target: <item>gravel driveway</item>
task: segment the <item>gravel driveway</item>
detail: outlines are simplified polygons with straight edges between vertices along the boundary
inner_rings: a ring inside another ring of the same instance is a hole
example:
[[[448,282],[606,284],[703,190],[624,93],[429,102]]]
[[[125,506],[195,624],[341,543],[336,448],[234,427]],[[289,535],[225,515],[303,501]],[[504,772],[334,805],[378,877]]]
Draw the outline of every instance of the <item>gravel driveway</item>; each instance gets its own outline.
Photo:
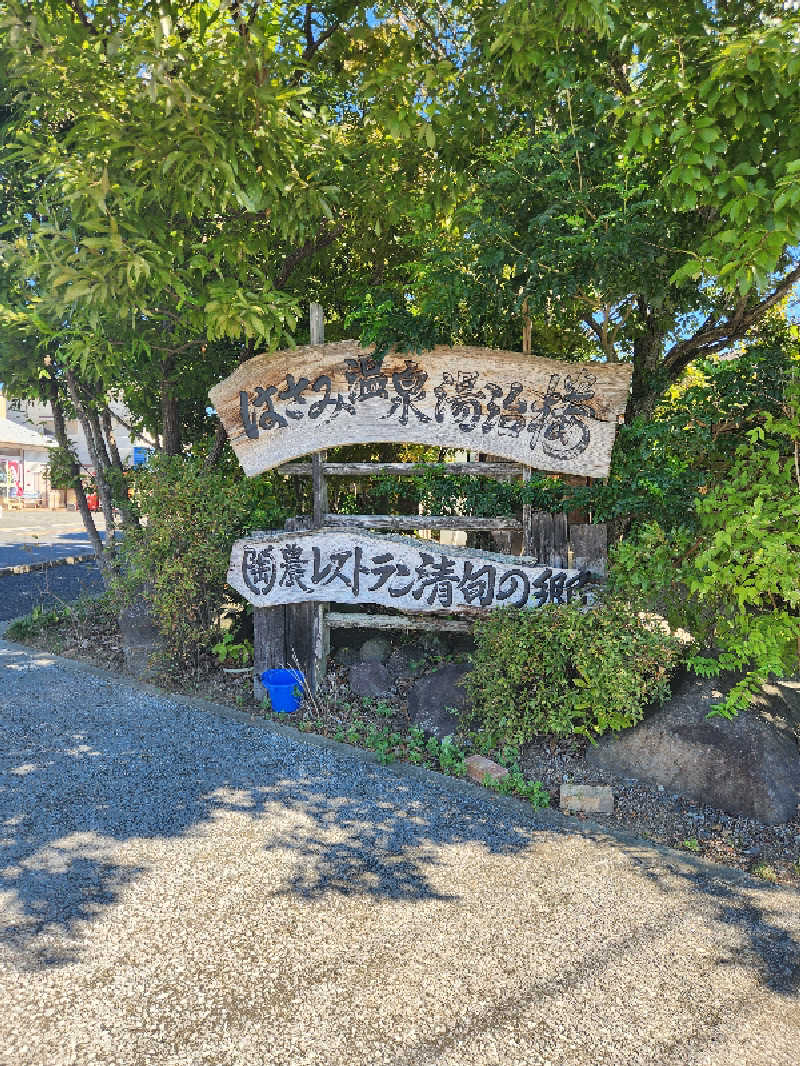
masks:
[[[539,815],[473,787],[379,767],[361,758],[193,707],[84,667],[0,642],[0,813],[3,853],[0,862],[0,1062],[5,1066],[112,1064],[116,1066],[287,1066],[383,1064],[625,1066],[638,1063],[797,1066],[800,1046],[800,895],[556,815]]]
[[[94,561],[77,564],[58,566],[25,574],[0,576],[0,622],[9,620],[32,611],[39,603],[47,610],[59,607],[84,595],[99,595],[104,588],[99,569]]]

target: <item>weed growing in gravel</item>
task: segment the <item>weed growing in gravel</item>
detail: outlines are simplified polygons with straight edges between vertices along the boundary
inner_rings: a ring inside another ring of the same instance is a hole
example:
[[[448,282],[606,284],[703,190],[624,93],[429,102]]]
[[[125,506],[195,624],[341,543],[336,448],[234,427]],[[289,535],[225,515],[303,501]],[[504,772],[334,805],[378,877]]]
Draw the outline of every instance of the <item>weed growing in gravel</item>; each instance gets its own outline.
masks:
[[[514,795],[522,799],[528,800],[534,808],[541,809],[549,807],[551,798],[550,793],[545,789],[540,781],[526,779],[520,770],[511,770],[503,779],[496,779],[487,774],[484,778],[483,784],[501,794]]]
[[[777,873],[771,865],[764,863],[758,863],[753,866],[751,872],[756,876],[770,883],[776,883],[778,879]]]
[[[700,852],[700,844],[697,838],[688,838],[682,841],[682,847],[695,853]]]
[[[35,606],[31,612],[26,616],[17,620],[8,627],[7,634],[11,639],[25,640],[39,635],[45,630],[51,628],[72,617],[73,612],[70,607],[65,604],[62,608],[46,610],[40,605]]]

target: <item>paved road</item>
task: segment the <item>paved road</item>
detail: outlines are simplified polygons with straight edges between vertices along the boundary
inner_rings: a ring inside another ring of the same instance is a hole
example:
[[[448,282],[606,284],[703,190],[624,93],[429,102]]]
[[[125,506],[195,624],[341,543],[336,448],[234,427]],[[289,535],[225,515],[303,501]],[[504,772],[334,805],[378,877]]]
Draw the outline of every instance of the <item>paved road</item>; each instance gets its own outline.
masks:
[[[0,516],[0,567],[39,562],[72,555],[90,553],[93,549],[79,514],[61,511],[51,512],[43,510],[30,509],[22,511],[1,511]],[[102,536],[105,530],[103,516],[98,513],[95,517]]]
[[[95,563],[89,562],[75,565],[64,565],[21,575],[0,576],[0,623],[28,613],[39,604],[48,609],[59,606],[64,602],[70,602],[82,595],[98,595],[104,590],[100,573]]]
[[[203,711],[85,667],[0,643],[0,923],[0,1062],[5,1066],[151,1066],[362,1066],[486,1066],[629,1066],[797,1066],[800,1043],[800,894],[552,815],[549,820],[470,786],[447,787],[440,778],[385,769],[319,745]]]

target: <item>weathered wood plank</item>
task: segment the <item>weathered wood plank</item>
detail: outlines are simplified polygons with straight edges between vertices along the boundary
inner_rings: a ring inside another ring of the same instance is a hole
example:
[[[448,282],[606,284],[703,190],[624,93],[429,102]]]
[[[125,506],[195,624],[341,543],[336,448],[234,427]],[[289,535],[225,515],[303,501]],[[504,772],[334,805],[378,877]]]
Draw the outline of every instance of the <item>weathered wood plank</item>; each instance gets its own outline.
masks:
[[[607,525],[603,523],[573,525],[570,529],[570,541],[574,564],[577,568],[591,572],[593,576],[603,578],[607,577],[608,561],[608,546]]]
[[[322,473],[326,476],[336,476],[356,478],[363,477],[373,477],[378,474],[388,474],[396,476],[420,476],[426,473],[425,467],[431,464],[376,462],[323,462]],[[520,477],[523,469],[516,463],[494,462],[481,462],[448,462],[443,464],[446,474],[484,476],[492,478]],[[313,462],[293,462],[284,464],[277,468],[276,473],[288,476],[304,476],[311,477],[313,473]]]
[[[419,612],[472,612],[500,606],[533,607],[568,601],[586,585],[589,576],[572,569],[535,566],[531,560],[422,541],[408,537],[382,537],[355,529],[331,527],[319,530],[283,531],[237,540],[232,549],[228,583],[257,607],[285,604],[312,604],[330,601],[356,606],[370,604]],[[316,626],[312,616],[309,627],[312,636]]]
[[[567,516],[564,512],[553,514],[553,542],[550,557],[547,561],[548,565],[557,568],[566,566],[568,562],[568,529]]]
[[[314,660],[313,635],[314,619],[316,604],[309,602],[297,602],[286,607],[285,626],[286,666],[300,669],[308,679],[312,676]],[[306,516],[286,519],[285,530],[291,532],[310,529],[311,521]],[[269,537],[271,533],[265,532],[256,535]]]
[[[285,626],[286,606],[276,606],[274,607],[256,607],[253,614],[254,620],[254,698],[260,701],[267,694],[260,680],[261,673],[267,669],[286,666],[287,662],[285,642]]]
[[[327,623],[330,628],[363,628],[381,630],[393,630],[397,629],[463,633],[471,633],[474,623],[469,620],[433,618],[414,614],[392,615],[376,615],[357,612],[350,613],[329,611],[327,615]]]
[[[521,522],[517,519],[505,517],[485,518],[477,518],[466,516],[408,515],[339,515],[330,513],[325,516],[324,524],[330,526],[392,531],[439,530],[449,529],[470,531],[517,530],[521,529]]]
[[[632,369],[626,364],[572,364],[483,348],[441,347],[411,358],[407,353],[389,353],[380,364],[354,340],[261,354],[241,365],[228,379],[211,389],[209,394],[245,472],[252,476],[299,456],[340,445],[392,442],[481,450],[543,470],[606,477],[619,414],[625,411]]]

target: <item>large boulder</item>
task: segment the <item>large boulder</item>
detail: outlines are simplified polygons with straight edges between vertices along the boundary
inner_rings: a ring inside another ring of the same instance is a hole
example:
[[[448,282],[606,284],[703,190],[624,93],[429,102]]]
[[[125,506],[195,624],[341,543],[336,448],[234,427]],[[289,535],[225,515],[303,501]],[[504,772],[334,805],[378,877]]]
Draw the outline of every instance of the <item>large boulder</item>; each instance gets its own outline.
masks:
[[[461,683],[471,669],[470,665],[448,664],[416,681],[408,691],[408,713],[412,723],[440,740],[457,732],[460,724],[460,713],[467,709],[469,702],[467,693]]]
[[[392,678],[387,669],[382,663],[375,661],[369,661],[352,665],[349,669],[349,683],[352,693],[357,697],[380,698],[391,693],[393,685]]]
[[[800,799],[800,754],[793,711],[779,686],[765,686],[754,707],[731,720],[706,717],[710,709],[737,679],[703,679],[684,673],[673,687],[673,695],[662,707],[651,710],[640,725],[617,735],[604,737],[587,752],[587,763],[615,774],[659,786],[730,814],[747,816],[766,824],[781,824],[796,816]]]

